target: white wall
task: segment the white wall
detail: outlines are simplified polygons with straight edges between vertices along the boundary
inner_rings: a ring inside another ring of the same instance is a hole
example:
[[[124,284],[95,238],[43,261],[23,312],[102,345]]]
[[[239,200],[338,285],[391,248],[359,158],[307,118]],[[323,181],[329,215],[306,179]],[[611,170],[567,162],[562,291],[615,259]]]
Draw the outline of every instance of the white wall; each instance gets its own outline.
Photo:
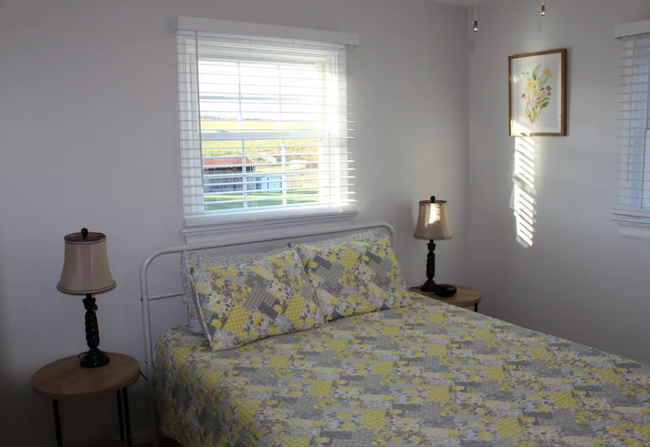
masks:
[[[650,19],[650,3],[646,0],[570,0],[547,2],[548,12],[544,19],[539,16],[539,1],[505,0],[479,7],[480,33],[471,36],[470,63],[470,131],[468,281],[484,292],[483,312],[512,322],[621,354],[646,363],[650,362],[649,288],[650,242],[622,238],[610,217],[615,194],[614,167],[618,61],[619,44],[614,38],[614,25]],[[508,136],[508,55],[568,48],[568,71],[569,137],[536,138],[536,219],[533,247],[526,248],[516,242],[511,200],[514,139]]]
[[[439,245],[439,279],[463,282],[466,233],[467,97],[466,9],[419,0],[163,0],[153,1],[23,0],[0,2],[0,302],[0,422],[4,446],[52,446],[54,438],[49,402],[35,396],[28,385],[32,373],[47,362],[85,350],[81,300],[58,293],[55,288],[62,264],[64,235],[84,227],[107,233],[109,258],[118,289],[98,298],[102,348],[143,358],[138,279],[138,265],[151,249],[181,242],[175,98],[175,47],[169,21],[181,15],[267,23],[357,33],[361,42],[349,67],[356,113],[358,188],[361,211],[357,221],[387,220],[398,229],[398,255],[410,284],[423,282],[426,246],[412,238],[417,201],[433,194],[449,200],[456,239]],[[116,432],[113,396],[96,402],[62,403],[64,436],[72,443]],[[132,392],[135,431],[145,428],[142,381]],[[160,313],[178,312],[181,307],[167,304]],[[173,276],[175,262],[165,266]]]

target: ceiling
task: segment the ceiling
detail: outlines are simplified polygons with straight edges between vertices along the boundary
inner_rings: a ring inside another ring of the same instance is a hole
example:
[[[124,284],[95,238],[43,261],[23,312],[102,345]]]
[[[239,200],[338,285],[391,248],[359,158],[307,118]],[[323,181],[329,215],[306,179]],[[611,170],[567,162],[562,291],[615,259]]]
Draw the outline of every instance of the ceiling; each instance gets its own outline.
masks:
[[[474,0],[435,0],[435,1],[452,4],[454,5],[465,6],[471,6],[474,4]],[[490,2],[496,0],[477,0],[478,3],[485,3]]]

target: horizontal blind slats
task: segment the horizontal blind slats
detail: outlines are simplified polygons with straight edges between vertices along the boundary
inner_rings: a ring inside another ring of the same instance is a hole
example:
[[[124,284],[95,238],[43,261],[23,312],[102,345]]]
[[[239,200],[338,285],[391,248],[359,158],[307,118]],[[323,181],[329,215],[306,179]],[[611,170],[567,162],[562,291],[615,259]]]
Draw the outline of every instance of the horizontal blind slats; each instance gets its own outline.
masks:
[[[346,80],[346,51],[343,45],[283,39],[270,39],[181,31],[178,35],[178,102],[180,127],[182,190],[185,217],[212,213],[266,209],[323,206],[342,206],[351,203],[353,172],[350,149],[351,115]]]
[[[288,179],[284,181],[287,185],[297,183],[315,180],[323,180],[319,177],[311,177],[313,178]],[[225,186],[231,186],[248,185],[250,182],[236,181],[230,182],[221,182],[215,183],[212,185]],[[277,182],[274,180],[256,180],[250,183],[259,184],[272,184]],[[309,186],[287,186],[286,190],[297,189],[309,189]],[[341,180],[348,180],[356,178],[355,176],[339,176],[338,178]],[[326,185],[320,187],[331,188],[337,187],[339,186]],[[262,176],[262,178],[268,177],[270,176]],[[213,193],[205,193],[203,194],[215,194]],[[240,176],[233,176],[237,178]],[[251,191],[255,191],[252,188]]]
[[[616,195],[617,206],[612,214],[632,219],[650,218],[650,183],[646,178],[650,179],[650,157],[646,157],[649,145],[650,125],[650,36],[644,35],[623,39],[619,69],[619,90],[616,147],[621,148],[615,167],[616,178],[619,183],[619,191]]]
[[[354,168],[338,168],[334,169],[322,169],[302,170],[298,171],[292,170],[284,170],[272,172],[268,172],[246,173],[242,172],[217,174],[209,174],[201,176],[187,176],[187,178],[218,178],[241,177],[258,177],[266,175],[277,175],[281,174],[292,175],[299,175],[321,173],[346,172],[351,172],[355,170]]]
[[[341,208],[348,205],[356,203],[357,201],[353,199],[346,199],[348,200],[332,202],[324,201],[321,203],[305,203],[287,204],[282,206],[283,209],[291,210],[308,209],[322,209],[331,207],[335,207]],[[206,212],[195,212],[190,209],[186,210],[184,215],[187,217],[203,216],[207,214]],[[262,207],[255,207],[249,211],[261,211],[277,209],[277,206],[264,206]]]

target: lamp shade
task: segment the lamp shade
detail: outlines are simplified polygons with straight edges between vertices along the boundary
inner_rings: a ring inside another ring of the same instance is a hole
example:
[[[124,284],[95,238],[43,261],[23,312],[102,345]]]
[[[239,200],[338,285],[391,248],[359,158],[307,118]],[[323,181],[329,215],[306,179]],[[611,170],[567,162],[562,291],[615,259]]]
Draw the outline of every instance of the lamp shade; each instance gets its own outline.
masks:
[[[111,275],[108,262],[106,243],[106,236],[101,233],[94,233],[84,229],[79,233],[73,233],[65,236],[65,255],[63,269],[57,288],[61,292],[72,295],[98,294],[107,292],[115,288],[116,284]]]
[[[440,240],[451,239],[453,235],[449,222],[447,207],[447,201],[441,200],[436,200],[433,197],[432,200],[419,201],[419,213],[417,225],[413,236],[418,239],[429,240]]]

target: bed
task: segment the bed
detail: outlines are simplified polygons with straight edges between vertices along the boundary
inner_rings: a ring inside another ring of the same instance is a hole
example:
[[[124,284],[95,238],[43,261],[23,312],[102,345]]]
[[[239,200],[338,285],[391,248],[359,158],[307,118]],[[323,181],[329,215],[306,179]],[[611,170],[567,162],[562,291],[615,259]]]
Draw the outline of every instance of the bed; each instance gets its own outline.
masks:
[[[414,294],[412,306],[338,319],[321,328],[268,338],[231,350],[211,352],[204,337],[193,335],[185,325],[166,330],[157,341],[151,373],[158,428],[166,435],[177,440],[184,447],[250,446],[269,447],[459,446],[468,447],[509,446],[650,446],[650,367],[562,339],[546,335]]]

